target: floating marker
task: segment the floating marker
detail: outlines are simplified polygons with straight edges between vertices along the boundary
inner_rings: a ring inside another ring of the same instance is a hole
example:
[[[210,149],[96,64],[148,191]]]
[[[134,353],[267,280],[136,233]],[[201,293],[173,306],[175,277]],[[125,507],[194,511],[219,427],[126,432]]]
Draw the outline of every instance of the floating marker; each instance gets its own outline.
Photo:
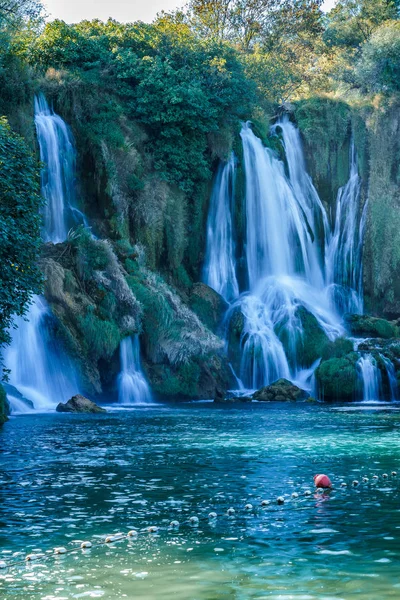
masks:
[[[130,530],[127,535],[129,536],[127,537],[136,537],[138,534],[138,532],[134,530]]]
[[[281,496],[277,498],[277,504],[280,505],[284,504],[285,500],[283,496]]]
[[[357,487],[359,485],[359,481],[355,480],[352,482],[352,486],[355,487]]]
[[[262,500],[261,502],[261,506],[268,506],[270,503],[270,501],[268,500]]]
[[[197,516],[191,516],[189,519],[190,524],[194,526],[198,526],[199,522],[199,520]]]
[[[384,473],[383,472],[382,477],[383,479],[387,479],[388,478],[388,474]]]
[[[304,491],[304,495],[307,496],[311,496],[312,494],[311,490],[308,490],[308,489]]]
[[[346,488],[347,487],[347,483],[345,482],[341,482],[341,486],[342,488]]]
[[[292,496],[293,499],[297,499],[299,496],[300,495],[296,492],[294,492],[293,491]]]
[[[28,555],[27,555],[25,559],[27,562],[32,561],[39,560],[39,559],[44,557],[44,554],[42,553],[34,554],[36,553],[32,553]]]
[[[230,507],[227,511],[227,514],[231,516],[235,514],[235,509],[231,507],[231,509]]]
[[[397,476],[397,472],[396,471],[392,471],[391,474],[393,477]]]
[[[375,475],[371,478],[376,481],[377,480],[380,478],[376,475]]]
[[[213,512],[211,512],[208,514],[208,518],[211,520],[217,519],[217,513]]]
[[[171,520],[170,527],[174,529],[175,529],[179,528],[180,524],[177,520],[173,520],[172,522]]]
[[[147,529],[148,532],[151,533],[156,533],[158,531],[158,527],[156,526],[149,526]]]
[[[245,510],[249,511],[253,510],[253,505],[251,503],[247,503],[249,504],[246,504],[244,508],[245,508]]]
[[[330,488],[333,486],[332,485],[331,481],[327,475],[323,474],[319,474],[314,476],[314,482],[316,487],[319,488]]]
[[[7,563],[3,561],[0,561],[0,569],[6,569],[7,567]]]
[[[84,541],[83,543],[82,541],[81,548],[84,549],[90,548],[92,547],[92,543],[89,541]]]
[[[57,554],[63,554],[67,553],[67,549],[64,547],[58,547],[54,548],[54,553]]]
[[[366,477],[363,477],[362,480],[363,483],[368,483],[369,481],[370,480]]]

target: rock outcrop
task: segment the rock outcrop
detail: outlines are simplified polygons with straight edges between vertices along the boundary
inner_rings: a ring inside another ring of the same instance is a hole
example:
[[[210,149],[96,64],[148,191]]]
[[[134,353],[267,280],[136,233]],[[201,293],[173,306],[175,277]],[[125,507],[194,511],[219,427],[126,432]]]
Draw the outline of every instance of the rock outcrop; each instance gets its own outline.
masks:
[[[304,390],[303,390],[288,380],[283,378],[282,378],[269,385],[264,387],[253,394],[253,399],[262,402],[273,402],[306,401],[310,395]]]
[[[88,399],[83,396],[79,394],[73,397],[65,403],[59,403],[56,409],[57,412],[68,413],[106,413],[107,411]]]

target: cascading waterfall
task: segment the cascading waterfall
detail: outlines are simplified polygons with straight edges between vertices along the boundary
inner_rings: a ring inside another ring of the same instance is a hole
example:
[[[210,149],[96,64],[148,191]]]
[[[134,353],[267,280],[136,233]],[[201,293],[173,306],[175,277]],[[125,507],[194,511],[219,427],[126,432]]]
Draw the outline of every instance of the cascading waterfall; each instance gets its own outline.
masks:
[[[16,318],[17,329],[11,331],[12,343],[5,353],[5,363],[11,371],[10,381],[25,398],[33,404],[35,410],[46,410],[54,408],[60,401],[64,401],[80,391],[73,366],[60,345],[51,335],[51,312],[44,298],[36,296],[25,318]],[[75,152],[72,138],[69,129],[63,120],[50,109],[44,96],[41,94],[35,97],[35,121],[41,159],[44,164],[41,180],[41,192],[46,201],[44,211],[42,236],[44,241],[56,243],[64,241],[67,236],[69,223],[87,223],[83,214],[73,206],[75,179]],[[10,394],[8,397],[12,412],[21,411],[21,403]]]
[[[41,192],[46,202],[43,212],[43,227],[42,236],[44,241],[56,243],[62,242],[66,239],[69,225],[86,223],[85,217],[75,206],[75,151],[73,139],[70,130],[62,118],[51,110],[43,94],[35,96],[35,122],[41,161],[45,164],[41,176]]]
[[[149,385],[143,372],[141,367],[140,356],[140,344],[138,334],[133,337],[128,337],[123,340],[120,345],[120,353],[121,371],[118,377],[118,396],[120,405],[144,404],[148,404],[152,402],[152,397]]]
[[[46,411],[54,408],[59,403],[67,400],[79,391],[78,382],[72,362],[54,339],[51,313],[47,304],[43,298],[36,296],[26,319],[20,317],[15,320],[17,327],[12,333],[12,343],[5,353],[5,362],[10,371],[10,383],[28,400],[33,404],[35,410]],[[24,403],[17,402],[9,394],[9,399],[13,412],[22,412]]]
[[[228,302],[235,298],[239,295],[239,288],[236,276],[235,249],[233,235],[232,218],[234,198],[235,168],[235,158],[233,152],[228,162],[219,168],[211,197],[207,228],[207,245],[203,276],[205,283],[214,289]]]
[[[246,178],[246,256],[249,285],[249,291],[242,294],[233,305],[232,309],[239,307],[245,318],[242,340],[242,354],[240,377],[246,387],[254,389],[270,383],[280,377],[296,380],[306,365],[302,365],[298,349],[304,334],[300,308],[305,309],[314,316],[329,338],[333,339],[342,332],[339,316],[330,308],[329,297],[324,286],[323,247],[328,223],[325,211],[306,171],[298,132],[288,119],[284,119],[279,123],[287,156],[289,178],[285,172],[284,165],[254,134],[249,124],[244,125],[241,132]]]
[[[336,204],[336,216],[332,235],[328,236],[326,255],[326,264],[327,282],[331,285],[330,289],[333,301],[340,313],[363,313],[362,268],[362,249],[366,218],[367,202],[361,212],[360,200],[361,182],[358,172],[357,159],[354,142],[352,139],[350,150],[350,174],[349,179],[345,186],[339,189]]]
[[[382,396],[382,388],[381,375],[375,359],[371,354],[367,354],[366,356],[361,356],[357,363],[362,384],[363,394],[363,401],[368,402],[378,401]]]

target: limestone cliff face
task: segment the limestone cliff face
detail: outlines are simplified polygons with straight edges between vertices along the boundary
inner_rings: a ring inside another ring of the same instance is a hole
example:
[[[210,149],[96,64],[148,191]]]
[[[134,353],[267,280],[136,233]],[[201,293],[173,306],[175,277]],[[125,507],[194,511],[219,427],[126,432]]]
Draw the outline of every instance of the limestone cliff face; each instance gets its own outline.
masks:
[[[349,171],[349,146],[352,135],[356,146],[359,172],[362,180],[361,197],[362,207],[368,200],[366,229],[363,250],[365,311],[375,315],[393,318],[400,317],[400,102],[394,99],[382,101],[376,106],[366,103],[351,106],[344,103],[323,98],[314,98],[297,104],[295,115],[303,136],[308,167],[318,191],[329,213],[335,210],[335,201],[339,187],[345,184]]]

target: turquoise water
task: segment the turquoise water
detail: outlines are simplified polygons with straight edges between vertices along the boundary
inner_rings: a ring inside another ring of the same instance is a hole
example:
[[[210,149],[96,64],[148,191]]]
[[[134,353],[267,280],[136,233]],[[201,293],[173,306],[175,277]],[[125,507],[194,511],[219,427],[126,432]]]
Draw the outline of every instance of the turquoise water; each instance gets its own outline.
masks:
[[[14,418],[0,431],[0,560],[17,562],[31,552],[46,552],[61,544],[72,551],[65,556],[16,566],[0,574],[0,597],[15,600],[60,600],[76,598],[204,600],[262,598],[297,599],[400,598],[399,561],[400,557],[400,413],[392,407],[363,406],[346,408],[326,406],[242,406],[238,409],[188,405],[112,412],[106,415],[38,415]],[[81,540],[102,541],[106,534],[138,529],[139,537],[81,551]],[[305,489],[312,489],[312,476],[320,471],[329,474],[337,487],[329,494],[302,495]],[[370,481],[352,489],[350,483],[368,476]],[[167,528],[172,518],[182,523],[178,531]],[[151,524],[160,528],[156,535],[142,531]],[[207,516],[210,511],[218,512],[217,522],[210,522]],[[200,519],[197,527],[186,522],[194,514]],[[285,494],[286,504],[277,506],[276,497]],[[346,491],[339,488],[342,479],[350,485]],[[262,499],[272,500],[266,508],[259,506]],[[232,517],[225,514],[230,506],[236,511]],[[245,511],[245,503],[251,503],[254,509]],[[390,477],[392,470],[399,471],[399,477]],[[300,494],[298,499],[291,499],[292,492]]]

